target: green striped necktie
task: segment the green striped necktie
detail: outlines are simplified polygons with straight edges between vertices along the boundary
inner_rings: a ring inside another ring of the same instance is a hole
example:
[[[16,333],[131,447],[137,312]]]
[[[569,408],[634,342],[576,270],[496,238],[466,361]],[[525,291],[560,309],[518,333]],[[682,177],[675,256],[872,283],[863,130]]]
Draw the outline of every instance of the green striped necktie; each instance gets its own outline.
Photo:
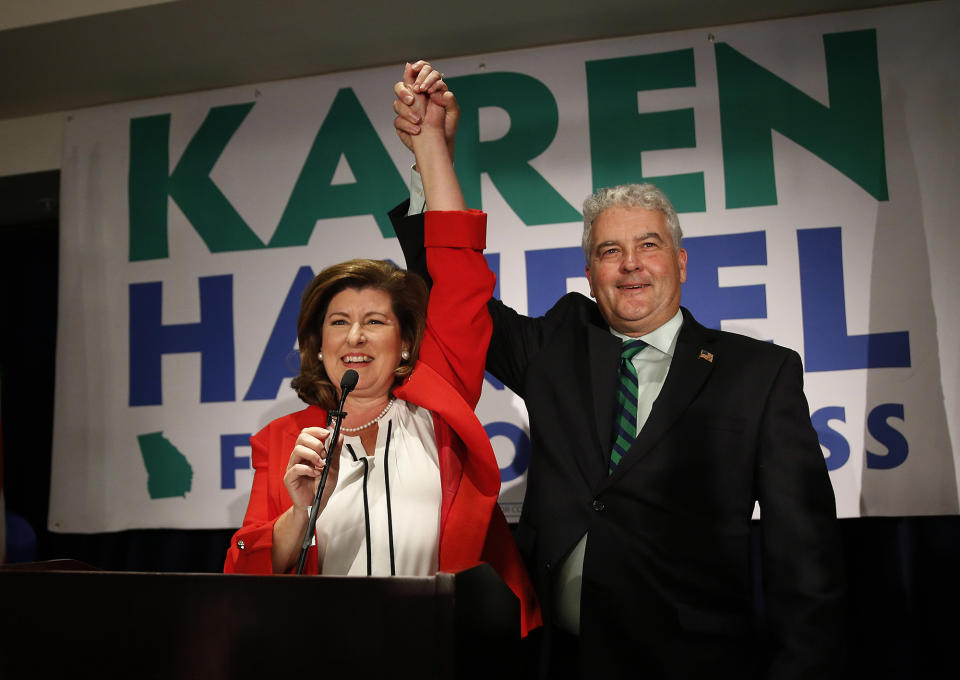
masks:
[[[637,430],[638,379],[636,370],[632,362],[633,357],[646,347],[647,343],[639,339],[626,342],[622,346],[617,395],[618,410],[615,422],[615,438],[610,458],[609,473],[613,472],[636,438]]]

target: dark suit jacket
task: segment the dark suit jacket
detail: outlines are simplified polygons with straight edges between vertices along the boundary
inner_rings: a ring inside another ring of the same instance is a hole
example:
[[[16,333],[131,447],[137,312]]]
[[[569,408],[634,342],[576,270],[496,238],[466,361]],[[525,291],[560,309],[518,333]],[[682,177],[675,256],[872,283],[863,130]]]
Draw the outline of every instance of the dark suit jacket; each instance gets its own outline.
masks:
[[[584,677],[691,678],[716,677],[824,678],[838,673],[842,661],[843,575],[833,492],[802,388],[802,366],[798,354],[783,347],[700,326],[687,310],[667,379],[638,438],[612,476],[607,471],[612,441],[620,340],[611,334],[595,303],[579,294],[567,294],[542,318],[523,317],[496,300],[488,304],[495,324],[486,368],[524,399],[529,413],[532,448],[525,500],[517,537],[549,621],[556,568],[583,534],[587,533],[581,602],[581,668]],[[419,268],[422,239],[417,219],[394,219],[410,267]],[[755,500],[761,506],[760,565],[751,564],[750,520]],[[766,624],[761,637],[755,622],[754,570],[761,569]]]

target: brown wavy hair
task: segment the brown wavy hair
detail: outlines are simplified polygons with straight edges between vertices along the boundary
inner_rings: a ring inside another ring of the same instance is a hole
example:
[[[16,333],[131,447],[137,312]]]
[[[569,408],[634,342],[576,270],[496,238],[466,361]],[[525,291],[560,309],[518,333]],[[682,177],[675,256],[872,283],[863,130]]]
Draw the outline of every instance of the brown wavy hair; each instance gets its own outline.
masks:
[[[396,384],[411,373],[418,356],[425,328],[428,293],[426,284],[420,276],[402,269],[387,260],[354,259],[328,267],[315,276],[303,292],[297,327],[300,356],[300,374],[292,380],[291,385],[303,402],[330,410],[338,406],[339,387],[331,382],[318,356],[321,347],[323,322],[331,299],[342,290],[373,288],[386,292],[391,298],[393,312],[399,323],[401,339],[409,348],[410,358],[402,361],[396,372]]]

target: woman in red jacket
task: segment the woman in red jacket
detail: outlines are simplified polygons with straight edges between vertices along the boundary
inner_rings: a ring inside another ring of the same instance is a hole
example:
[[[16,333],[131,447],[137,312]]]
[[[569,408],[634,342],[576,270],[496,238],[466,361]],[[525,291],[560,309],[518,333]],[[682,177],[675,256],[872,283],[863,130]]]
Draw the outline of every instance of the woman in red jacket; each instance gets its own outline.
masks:
[[[491,323],[486,307],[496,282],[484,259],[485,214],[465,209],[442,129],[447,108],[456,104],[436,71],[426,73],[418,85],[423,116],[422,131],[412,141],[428,204],[425,240],[433,285],[428,306],[426,284],[418,277],[383,261],[355,260],[332,266],[318,274],[305,291],[297,326],[302,370],[292,384],[308,408],[275,420],[251,438],[255,477],[243,526],[233,537],[223,570],[242,573],[284,573],[293,570],[323,466],[331,464],[315,530],[316,546],[309,551],[305,569],[308,573],[375,575],[428,575],[439,571],[456,572],[486,561],[492,565],[521,601],[522,634],[541,622],[530,581],[498,504],[500,472],[486,432],[472,411],[479,400]],[[347,395],[341,440],[331,447],[326,414],[338,406],[340,378],[351,368],[360,375],[356,388]]]

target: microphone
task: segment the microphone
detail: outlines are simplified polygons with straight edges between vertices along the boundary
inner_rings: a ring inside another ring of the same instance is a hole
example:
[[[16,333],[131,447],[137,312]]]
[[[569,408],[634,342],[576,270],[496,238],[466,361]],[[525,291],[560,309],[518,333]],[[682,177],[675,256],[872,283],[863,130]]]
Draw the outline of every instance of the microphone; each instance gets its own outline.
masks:
[[[342,392],[341,405],[343,404],[346,394],[353,390],[356,386],[359,378],[357,370],[349,369],[344,374],[341,379],[340,385]]]
[[[323,492],[339,436],[341,425],[347,414],[344,410],[345,401],[349,393],[356,387],[359,377],[357,371],[350,369],[345,372],[340,381],[341,396],[338,409],[335,413],[337,417],[332,435],[327,441],[333,441],[328,451],[326,463],[322,472],[320,482],[310,511],[308,523],[302,543],[296,570],[297,575],[302,574],[307,552],[311,543],[311,537],[314,531]]]

